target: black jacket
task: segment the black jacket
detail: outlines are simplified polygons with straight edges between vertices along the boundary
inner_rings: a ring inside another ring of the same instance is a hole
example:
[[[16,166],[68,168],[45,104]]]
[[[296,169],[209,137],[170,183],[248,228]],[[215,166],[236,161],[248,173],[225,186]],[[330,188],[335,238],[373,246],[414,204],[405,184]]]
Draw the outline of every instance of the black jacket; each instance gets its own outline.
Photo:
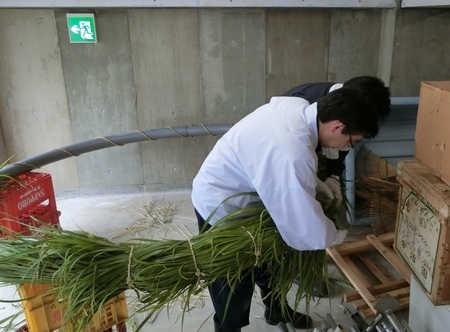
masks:
[[[316,102],[322,97],[329,93],[330,88],[337,83],[329,82],[323,82],[319,83],[309,83],[300,85],[293,88],[282,95],[285,96],[290,96],[299,97],[308,100],[311,105]],[[331,175],[336,175],[341,176],[345,168],[345,158],[349,151],[343,151],[339,150],[339,157],[336,159],[326,159],[326,168],[327,178]],[[320,152],[320,146],[319,149]]]

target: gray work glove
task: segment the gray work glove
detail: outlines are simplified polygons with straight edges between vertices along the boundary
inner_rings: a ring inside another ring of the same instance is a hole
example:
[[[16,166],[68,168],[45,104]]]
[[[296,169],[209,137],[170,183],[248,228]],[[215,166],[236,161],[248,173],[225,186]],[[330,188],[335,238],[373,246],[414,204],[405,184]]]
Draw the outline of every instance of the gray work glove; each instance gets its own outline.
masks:
[[[330,188],[332,192],[337,205],[339,207],[342,202],[342,195],[341,184],[338,178],[333,177],[329,177],[323,182]]]
[[[340,181],[337,179],[330,177],[329,177],[324,181],[320,181],[322,180],[318,179],[318,183],[316,189],[317,193],[319,193],[323,194],[328,198],[331,200],[336,200],[337,207],[338,205],[339,207],[342,201],[342,194],[341,190]]]
[[[348,231],[345,229],[339,229],[338,231],[337,229],[336,237],[335,241],[331,244],[334,246],[339,245],[343,243],[347,235]]]

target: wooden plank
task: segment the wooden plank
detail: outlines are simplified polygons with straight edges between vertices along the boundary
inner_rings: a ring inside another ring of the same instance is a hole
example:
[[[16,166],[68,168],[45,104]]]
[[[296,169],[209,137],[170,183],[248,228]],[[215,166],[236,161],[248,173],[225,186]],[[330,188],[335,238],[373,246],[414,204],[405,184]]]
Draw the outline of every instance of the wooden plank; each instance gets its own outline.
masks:
[[[337,265],[359,293],[373,311],[376,312],[376,310],[373,306],[372,302],[376,301],[375,300],[374,296],[369,292],[367,288],[363,282],[359,280],[358,276],[349,266],[344,259],[334,248],[335,247],[327,248],[327,251]]]
[[[409,297],[410,291],[410,287],[408,286],[406,287],[405,287],[390,291],[383,294],[382,295],[388,294],[389,295],[394,298],[399,299],[405,297]]]
[[[358,279],[366,288],[371,286],[372,285],[367,278],[367,276],[359,269],[351,258],[347,256],[346,255],[343,259],[347,265],[349,269],[351,269],[353,273],[357,276]]]
[[[367,251],[373,249],[373,245],[366,239],[358,241],[333,247],[341,256],[344,256],[356,253]],[[385,245],[388,246],[392,245],[394,241],[394,234],[393,232],[385,234],[378,236],[378,240]]]
[[[354,310],[359,310],[360,313],[363,318],[366,319],[373,318],[376,314],[376,312],[375,312],[369,308],[359,309],[354,308],[356,309]],[[410,304],[409,301],[409,297],[405,297],[407,298],[400,298],[399,301],[399,305],[396,310],[401,310],[409,308]]]
[[[403,304],[403,305],[409,303],[409,294],[410,288],[408,287],[403,288],[405,289],[398,290],[398,292],[389,293],[385,293],[390,295],[398,301],[399,305],[399,306]],[[363,310],[369,308],[369,307],[366,302],[362,299],[354,301],[351,302],[351,303],[354,309],[357,310]],[[377,296],[374,306],[378,303],[385,294],[381,295],[383,296]],[[394,309],[396,310],[400,310],[402,308],[398,307]]]
[[[407,286],[402,288],[387,292],[381,293],[375,296],[374,306],[383,296],[387,294],[396,299],[400,301],[400,299],[407,297],[409,299],[410,288],[411,287]],[[357,310],[359,310],[364,309],[369,307],[365,300],[361,298],[360,298],[353,301],[351,301],[352,306]]]
[[[396,289],[405,287],[409,285],[407,281],[403,279],[392,281],[385,283],[368,287],[368,291],[370,291],[372,295],[376,295],[388,292]],[[360,294],[356,291],[352,291],[345,294],[344,295],[344,301],[347,302],[351,302],[356,300],[361,299],[361,298]]]
[[[398,271],[398,266],[395,266],[399,258],[391,247],[394,240],[394,232],[378,237],[370,235],[364,240],[327,249],[327,252],[351,283],[356,291],[345,294],[344,298],[347,303],[351,303],[355,309],[361,311],[365,317],[372,317],[378,312],[375,308],[376,304],[386,295],[396,298],[401,303],[400,307],[407,307],[409,304],[409,280],[401,279],[395,276],[386,275],[388,270],[384,271],[370,259],[369,253],[376,250],[381,255],[380,258],[384,259],[389,263]],[[405,273],[399,272],[403,278]],[[370,274],[370,278],[364,274]],[[379,282],[381,283],[376,285],[373,284]],[[357,264],[360,259],[361,263]]]
[[[382,284],[385,283],[389,282],[390,280],[378,267],[375,263],[368,258],[365,254],[361,253],[356,255],[364,264],[370,271]]]
[[[398,264],[402,264],[404,268],[409,273],[410,277],[411,278],[411,273],[412,273],[405,261],[403,261],[402,257],[397,253],[393,247],[387,247],[387,250],[391,253],[392,257],[393,257],[397,258],[400,263]],[[408,279],[408,282],[409,284],[411,279]],[[396,271],[400,273],[398,274],[401,274],[398,270]],[[394,267],[395,269],[395,266]]]
[[[411,274],[408,268],[405,263],[401,260],[399,256],[395,254],[392,250],[388,250],[388,248],[373,235],[368,235],[367,238],[386,260],[401,274],[406,281],[410,282],[411,278]]]

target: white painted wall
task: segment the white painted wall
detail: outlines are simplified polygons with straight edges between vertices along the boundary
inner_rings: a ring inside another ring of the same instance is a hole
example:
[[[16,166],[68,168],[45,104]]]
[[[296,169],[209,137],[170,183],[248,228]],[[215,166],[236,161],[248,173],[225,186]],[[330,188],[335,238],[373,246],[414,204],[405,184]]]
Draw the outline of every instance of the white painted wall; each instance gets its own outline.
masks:
[[[422,289],[416,279],[412,276],[411,281],[410,306],[409,315],[409,320],[408,324],[412,331],[417,332],[424,332],[447,331],[449,330],[450,322],[450,305],[438,306],[434,306]]]

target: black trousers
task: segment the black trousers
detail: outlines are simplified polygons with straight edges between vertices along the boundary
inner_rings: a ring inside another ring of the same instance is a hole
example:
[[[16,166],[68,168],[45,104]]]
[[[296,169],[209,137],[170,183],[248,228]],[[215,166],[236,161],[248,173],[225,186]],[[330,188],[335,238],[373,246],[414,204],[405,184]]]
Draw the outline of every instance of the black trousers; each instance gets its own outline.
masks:
[[[269,276],[268,272],[262,269],[257,269],[254,274],[254,280],[251,274],[245,275],[245,272],[239,284],[234,289],[228,284],[226,279],[219,279],[212,283],[209,289],[210,294],[215,311],[214,320],[219,327],[224,331],[235,331],[245,326],[249,325],[250,308],[254,290],[255,283],[259,286],[264,294],[270,294],[269,281]],[[205,220],[195,209],[195,213],[197,217],[199,230],[204,231],[211,227],[209,224],[204,227]]]

